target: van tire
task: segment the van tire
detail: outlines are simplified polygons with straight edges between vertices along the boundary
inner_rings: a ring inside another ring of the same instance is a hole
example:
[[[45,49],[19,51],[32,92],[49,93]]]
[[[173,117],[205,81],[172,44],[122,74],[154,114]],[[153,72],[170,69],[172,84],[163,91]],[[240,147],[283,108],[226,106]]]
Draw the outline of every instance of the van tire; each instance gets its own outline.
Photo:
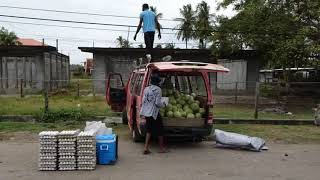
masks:
[[[128,121],[127,112],[125,109],[122,113],[122,124],[127,125],[128,125]]]

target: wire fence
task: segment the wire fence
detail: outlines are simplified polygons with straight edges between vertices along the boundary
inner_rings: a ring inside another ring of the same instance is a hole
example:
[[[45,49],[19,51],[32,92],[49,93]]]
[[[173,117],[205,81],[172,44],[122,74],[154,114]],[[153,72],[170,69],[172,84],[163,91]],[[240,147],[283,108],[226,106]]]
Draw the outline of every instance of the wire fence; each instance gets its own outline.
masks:
[[[210,84],[214,101],[214,116],[220,118],[243,119],[241,118],[262,119],[313,119],[314,115],[312,108],[320,103],[320,82],[303,82],[281,83],[240,82],[231,82],[219,83],[215,82]],[[63,80],[41,81],[35,81],[29,82],[22,79],[0,79],[0,114],[11,114],[16,112],[14,108],[28,109],[25,111],[21,110],[23,114],[30,114],[41,109],[47,110],[52,109],[62,109],[79,108],[79,106],[94,115],[110,115],[110,110],[105,100],[105,95],[106,79],[79,79]],[[120,82],[115,81],[110,83],[121,85]]]

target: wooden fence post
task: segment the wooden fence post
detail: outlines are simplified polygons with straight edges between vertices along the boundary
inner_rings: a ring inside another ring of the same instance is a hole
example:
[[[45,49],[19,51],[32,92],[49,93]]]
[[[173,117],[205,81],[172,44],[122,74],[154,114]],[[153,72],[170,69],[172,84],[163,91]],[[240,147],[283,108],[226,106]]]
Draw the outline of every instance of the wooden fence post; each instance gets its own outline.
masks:
[[[93,93],[92,91],[94,98],[96,96],[95,87],[94,79],[93,78],[92,89]]]
[[[238,94],[238,82],[236,82],[235,87],[235,104],[237,104]]]
[[[258,119],[258,108],[259,102],[260,88],[260,83],[258,82],[256,82],[255,97],[255,106],[254,119]]]
[[[20,97],[23,98],[24,97],[23,90],[24,83],[22,82],[24,82],[23,79],[20,79]]]
[[[45,100],[45,104],[44,111],[47,112],[48,112],[49,105],[48,90],[48,82],[45,81],[44,85],[45,84],[44,96]]]
[[[77,85],[77,97],[80,97],[80,80],[78,78]]]

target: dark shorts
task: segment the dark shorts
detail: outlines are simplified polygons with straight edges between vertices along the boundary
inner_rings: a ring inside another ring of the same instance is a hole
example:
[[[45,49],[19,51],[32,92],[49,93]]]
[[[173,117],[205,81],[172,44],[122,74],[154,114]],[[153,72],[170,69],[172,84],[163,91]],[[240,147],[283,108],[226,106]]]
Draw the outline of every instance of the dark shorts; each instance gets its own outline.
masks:
[[[161,116],[160,117],[159,115],[155,121],[153,117],[146,117],[146,130],[149,134],[150,133],[155,136],[162,136],[164,135],[164,131],[163,124]]]
[[[145,53],[148,54],[152,54],[152,52],[154,41],[155,32],[145,32],[144,35],[144,39],[146,47],[147,52]]]

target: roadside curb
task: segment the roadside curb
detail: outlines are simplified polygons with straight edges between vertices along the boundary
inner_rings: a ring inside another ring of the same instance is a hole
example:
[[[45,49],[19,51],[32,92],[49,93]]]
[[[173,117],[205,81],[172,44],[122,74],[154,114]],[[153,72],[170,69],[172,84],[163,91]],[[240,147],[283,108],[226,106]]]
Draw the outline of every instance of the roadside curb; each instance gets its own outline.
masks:
[[[273,119],[233,119],[221,118],[217,118],[215,119],[214,120],[214,124],[259,124],[278,125],[314,125],[314,120],[310,119],[277,119],[279,120]]]
[[[279,125],[312,125],[314,124],[314,120],[310,119],[294,119],[296,120],[290,119],[277,119],[279,120],[273,119],[235,119],[221,118],[217,118],[215,119],[214,120],[214,124],[258,124]],[[0,115],[0,122],[30,122],[35,123],[37,120],[35,116],[29,115]],[[103,121],[109,123],[113,123],[118,124],[122,123],[121,117],[117,116],[97,116],[86,119],[88,121]]]

